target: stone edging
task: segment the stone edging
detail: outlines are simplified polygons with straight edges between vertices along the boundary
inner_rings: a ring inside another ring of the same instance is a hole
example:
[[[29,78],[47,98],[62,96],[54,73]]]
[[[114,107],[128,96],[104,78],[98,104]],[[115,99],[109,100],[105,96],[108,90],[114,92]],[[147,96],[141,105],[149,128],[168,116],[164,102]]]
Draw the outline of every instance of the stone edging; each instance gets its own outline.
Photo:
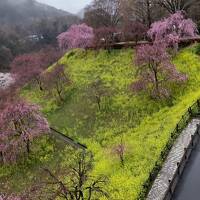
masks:
[[[176,141],[169,153],[163,165],[163,166],[154,182],[150,191],[146,199],[147,200],[170,200],[174,191],[176,185],[177,185],[179,178],[182,173],[186,163],[192,151],[192,147],[197,143],[198,137],[198,132],[199,132],[197,127],[200,123],[200,119],[192,119],[190,123],[187,126],[182,132]]]

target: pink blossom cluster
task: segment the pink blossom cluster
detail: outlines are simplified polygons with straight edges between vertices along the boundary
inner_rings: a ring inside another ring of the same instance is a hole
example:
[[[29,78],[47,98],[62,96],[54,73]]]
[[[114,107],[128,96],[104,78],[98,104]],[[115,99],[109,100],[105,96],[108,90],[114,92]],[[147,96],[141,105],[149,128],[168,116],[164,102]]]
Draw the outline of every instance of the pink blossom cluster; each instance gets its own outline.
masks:
[[[11,64],[11,71],[14,76],[16,83],[20,86],[22,86],[28,82],[29,82],[34,79],[38,82],[40,82],[40,76],[44,69],[55,62],[61,57],[62,53],[62,52],[52,47],[48,47],[44,49],[43,49],[38,52],[31,53],[20,55],[15,58]]]
[[[171,62],[170,57],[166,50],[166,46],[165,45],[157,44],[154,43],[153,45],[144,45],[137,48],[136,55],[135,63],[137,67],[138,76],[138,80],[132,85],[133,90],[137,92],[141,91],[142,90],[151,90],[151,95],[154,96],[164,97],[168,97],[170,94],[169,90],[167,88],[167,83],[172,82],[184,82],[187,80],[187,76],[177,71],[175,67]]]
[[[65,32],[64,32],[57,36],[58,43],[60,48],[63,49],[83,48],[86,48],[91,46],[94,38],[94,35],[93,28],[88,26],[85,24],[82,24],[78,25],[73,25]]]
[[[16,75],[15,76],[16,82],[22,85],[27,82],[40,75],[43,70],[41,66],[41,60],[38,54],[24,54],[15,58],[11,65],[11,72]]]
[[[171,14],[169,17],[162,20],[156,22],[152,24],[150,29],[148,32],[148,36],[154,41],[161,41],[161,42],[165,41],[166,43],[166,45],[173,45],[174,43],[178,43],[178,42],[180,38],[189,37],[193,37],[197,35],[197,26],[191,19],[187,19],[185,16],[185,14],[183,11],[179,11],[174,14]]]
[[[22,100],[18,102],[13,102],[9,104],[4,108],[0,114],[0,150],[1,156],[4,162],[13,162],[17,160],[17,156],[25,149],[27,142],[31,141],[36,137],[41,135],[41,134],[49,132],[49,126],[47,121],[40,112],[40,108],[36,105],[30,104]]]

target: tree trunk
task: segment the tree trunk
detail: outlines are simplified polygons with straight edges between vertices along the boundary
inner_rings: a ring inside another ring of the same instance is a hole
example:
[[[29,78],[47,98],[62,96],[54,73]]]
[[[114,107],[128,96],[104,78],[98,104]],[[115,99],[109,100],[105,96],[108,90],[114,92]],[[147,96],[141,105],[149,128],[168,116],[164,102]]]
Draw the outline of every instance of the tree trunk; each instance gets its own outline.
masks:
[[[36,78],[37,83],[40,89],[40,91],[43,91],[42,83],[40,79],[41,78]]]
[[[124,156],[122,152],[120,155],[120,158],[122,167],[124,167]]]
[[[174,56],[177,55],[179,47],[179,45],[180,44],[176,43],[172,46],[174,46]]]
[[[155,69],[153,69],[155,81],[155,86],[156,92],[160,98],[159,86],[159,83],[157,74],[157,70]]]
[[[64,100],[61,94],[62,94],[62,86],[59,85],[59,83],[56,83],[56,89],[58,96],[61,102],[62,101],[63,103]]]
[[[146,0],[147,12],[147,20],[148,26],[150,29],[152,22],[151,14],[150,1],[149,0]]]
[[[88,200],[91,200],[92,194],[92,190],[90,186],[89,191]]]
[[[26,143],[26,147],[28,155],[30,154],[30,140],[28,139]]]
[[[3,164],[4,162],[3,156],[3,152],[0,152],[0,164]]]
[[[62,92],[61,91],[57,91],[60,101],[62,101],[63,103],[64,100],[61,94]]]
[[[101,109],[101,98],[98,96],[96,96],[96,100],[98,105],[99,112]]]

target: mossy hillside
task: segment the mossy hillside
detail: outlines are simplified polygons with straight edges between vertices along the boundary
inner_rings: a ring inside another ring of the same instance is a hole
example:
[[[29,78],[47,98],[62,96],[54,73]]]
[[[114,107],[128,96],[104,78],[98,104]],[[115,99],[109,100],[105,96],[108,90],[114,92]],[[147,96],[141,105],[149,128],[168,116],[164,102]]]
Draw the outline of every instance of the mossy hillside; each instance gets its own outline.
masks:
[[[118,200],[129,199],[137,199],[139,195],[143,190],[142,186],[148,177],[150,172],[154,166],[167,142],[174,127],[189,106],[200,97],[200,76],[198,76],[200,68],[200,59],[195,53],[195,47],[190,47],[180,51],[173,61],[179,70],[188,75],[188,82],[180,86],[173,86],[172,90],[173,94],[173,98],[169,101],[155,101],[148,97],[145,93],[137,94],[133,94],[130,89],[130,85],[135,79],[135,70],[133,66],[134,53],[132,49],[114,50],[110,53],[103,51],[98,52],[77,50],[72,51],[68,53],[59,61],[66,66],[66,73],[68,73],[72,81],[72,85],[66,89],[65,102],[60,104],[53,98],[47,98],[44,93],[35,88],[28,87],[22,92],[28,99],[41,105],[52,126],[57,128],[67,134],[88,145],[89,149],[94,153],[95,159],[94,175],[101,174],[107,175],[109,179],[108,189],[110,193],[110,199]],[[102,109],[99,111],[96,103],[92,100],[90,92],[90,84],[100,77],[110,90],[112,94],[102,99]],[[119,144],[122,137],[126,147],[125,160],[125,164],[124,168],[121,167],[119,159],[113,150],[115,146]]]

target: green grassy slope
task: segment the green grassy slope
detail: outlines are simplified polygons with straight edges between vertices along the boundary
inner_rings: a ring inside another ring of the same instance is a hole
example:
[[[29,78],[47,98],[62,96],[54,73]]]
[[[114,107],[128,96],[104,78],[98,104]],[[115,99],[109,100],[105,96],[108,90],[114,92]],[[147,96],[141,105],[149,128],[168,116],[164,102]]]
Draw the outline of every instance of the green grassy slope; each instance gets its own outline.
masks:
[[[174,58],[174,62],[179,70],[187,74],[189,78],[188,83],[181,86],[175,86],[172,88],[173,94],[173,99],[169,101],[165,101],[157,102],[149,98],[145,93],[137,94],[133,94],[130,90],[130,85],[135,79],[135,70],[133,66],[133,50],[129,49],[119,50],[113,50],[110,54],[106,51],[95,52],[91,51],[86,52],[81,50],[75,50],[66,54],[59,62],[66,65],[66,71],[69,75],[73,83],[70,88],[66,88],[65,97],[65,102],[62,104],[58,104],[55,98],[49,98],[37,89],[30,86],[23,90],[23,95],[31,101],[40,104],[51,125],[68,135],[87,145],[94,154],[95,158],[95,166],[93,172],[94,175],[101,174],[107,175],[109,179],[108,189],[110,194],[110,199],[117,200],[134,200],[138,198],[143,189],[142,186],[159,157],[160,153],[168,140],[171,132],[183,114],[190,105],[200,97],[200,58],[194,52],[195,47],[190,47],[180,51],[180,53]],[[90,84],[100,77],[103,81],[110,95],[103,97],[100,112],[97,105],[93,99]],[[122,137],[125,145],[125,166],[121,167],[119,159],[113,150],[120,142]]]

